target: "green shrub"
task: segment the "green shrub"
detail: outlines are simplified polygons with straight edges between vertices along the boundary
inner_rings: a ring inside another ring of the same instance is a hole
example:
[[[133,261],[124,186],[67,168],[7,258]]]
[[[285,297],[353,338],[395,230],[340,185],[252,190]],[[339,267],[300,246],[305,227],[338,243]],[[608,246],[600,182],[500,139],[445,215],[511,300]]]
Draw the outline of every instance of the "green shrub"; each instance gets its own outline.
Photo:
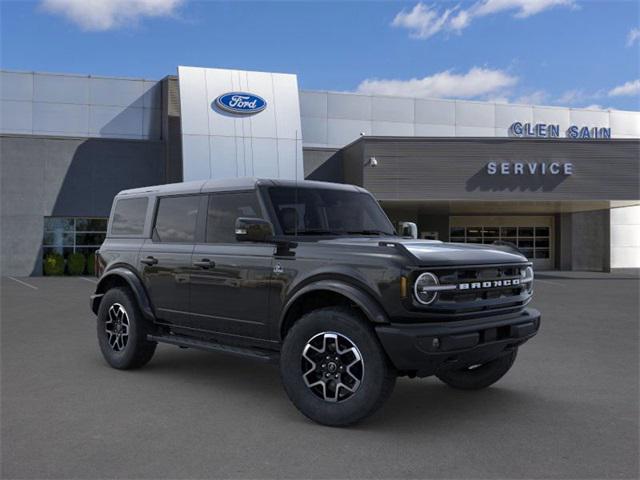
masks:
[[[65,264],[64,259],[61,254],[54,253],[50,253],[45,257],[44,261],[43,268],[45,275],[64,275],[64,268]]]
[[[67,258],[67,270],[70,275],[80,275],[84,273],[85,265],[86,264],[85,257],[82,253],[77,252],[69,254]]]
[[[88,253],[86,260],[87,260],[86,265],[86,273],[90,275],[94,275],[95,273],[95,257],[94,253],[90,253],[89,255]]]

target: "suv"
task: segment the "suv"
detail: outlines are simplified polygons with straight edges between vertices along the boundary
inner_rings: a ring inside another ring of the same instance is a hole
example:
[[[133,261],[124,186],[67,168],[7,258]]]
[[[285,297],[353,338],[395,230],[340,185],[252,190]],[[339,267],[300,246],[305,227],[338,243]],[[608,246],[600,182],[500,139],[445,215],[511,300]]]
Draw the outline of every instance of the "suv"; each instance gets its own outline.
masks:
[[[225,352],[279,364],[284,389],[295,406],[306,416],[324,425],[343,426],[359,421],[376,411],[391,394],[397,376],[424,377],[433,375],[456,389],[484,389],[498,380],[513,366],[519,346],[538,333],[540,312],[526,307],[533,293],[533,268],[524,256],[509,247],[456,244],[400,237],[371,193],[356,186],[306,181],[234,179],[225,181],[209,180],[121,191],[114,200],[106,239],[95,256],[99,281],[90,302],[97,319],[98,344],[107,362],[116,369],[140,368],[152,359],[157,343]]]

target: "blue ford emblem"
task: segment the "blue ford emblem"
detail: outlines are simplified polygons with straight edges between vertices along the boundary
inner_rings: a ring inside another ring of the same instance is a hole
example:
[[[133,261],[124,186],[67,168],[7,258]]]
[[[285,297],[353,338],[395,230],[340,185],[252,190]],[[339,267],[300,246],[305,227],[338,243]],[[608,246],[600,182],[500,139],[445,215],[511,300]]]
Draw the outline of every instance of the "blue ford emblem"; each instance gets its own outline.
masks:
[[[258,113],[266,108],[266,101],[259,96],[244,92],[230,92],[221,95],[215,99],[214,104],[219,108],[230,113],[246,115]]]

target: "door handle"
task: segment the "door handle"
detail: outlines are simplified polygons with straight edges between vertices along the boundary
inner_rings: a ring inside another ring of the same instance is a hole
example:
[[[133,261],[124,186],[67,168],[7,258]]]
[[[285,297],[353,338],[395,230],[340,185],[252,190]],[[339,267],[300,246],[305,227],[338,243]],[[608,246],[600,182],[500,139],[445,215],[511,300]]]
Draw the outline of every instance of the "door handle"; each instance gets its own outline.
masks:
[[[145,258],[140,260],[141,262],[142,263],[143,263],[150,266],[158,263],[158,260],[152,256],[149,256]]]
[[[197,261],[193,262],[193,266],[200,267],[205,269],[215,267],[215,262],[212,261],[208,259],[202,259],[201,261]]]

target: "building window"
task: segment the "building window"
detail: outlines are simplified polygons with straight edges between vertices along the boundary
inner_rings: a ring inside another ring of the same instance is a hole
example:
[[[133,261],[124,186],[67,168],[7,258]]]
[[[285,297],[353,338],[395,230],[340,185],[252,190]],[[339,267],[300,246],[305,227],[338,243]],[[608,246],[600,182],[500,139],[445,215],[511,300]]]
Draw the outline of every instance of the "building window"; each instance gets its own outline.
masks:
[[[529,259],[549,259],[550,253],[550,227],[479,227],[452,227],[450,230],[450,242],[491,244],[498,240],[511,243],[519,248],[522,253]]]
[[[64,217],[45,217],[44,222],[43,251],[44,258],[50,253],[57,253],[62,255],[66,258],[70,253],[79,252],[86,256],[91,255],[98,249],[105,239],[107,227],[108,218]]]

